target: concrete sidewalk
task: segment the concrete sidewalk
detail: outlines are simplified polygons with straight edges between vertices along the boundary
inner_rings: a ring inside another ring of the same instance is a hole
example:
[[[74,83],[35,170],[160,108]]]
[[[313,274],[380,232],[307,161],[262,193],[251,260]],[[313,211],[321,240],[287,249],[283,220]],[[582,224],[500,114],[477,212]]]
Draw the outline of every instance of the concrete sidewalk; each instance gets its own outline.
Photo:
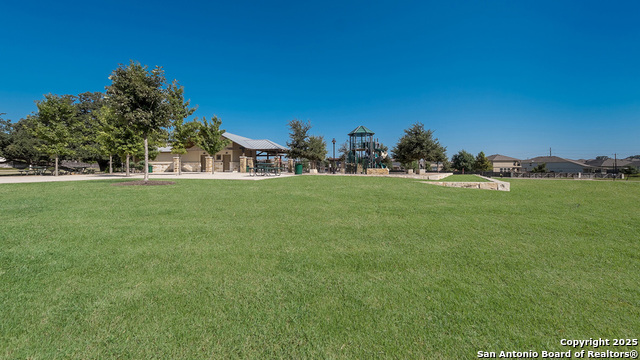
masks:
[[[139,180],[144,178],[143,174],[132,174],[132,176],[128,177],[121,173],[115,174],[102,174],[80,175],[61,175],[57,177],[48,175],[22,175],[0,176],[0,184],[19,183],[30,183],[48,182],[71,181],[100,180],[122,179]],[[279,176],[251,176],[247,173],[234,173],[218,172],[214,174],[204,173],[192,173],[184,172],[179,176],[172,173],[153,173],[149,174],[149,180],[156,180],[194,179],[225,180],[247,180],[252,181],[283,178],[294,176],[292,173],[284,173]]]

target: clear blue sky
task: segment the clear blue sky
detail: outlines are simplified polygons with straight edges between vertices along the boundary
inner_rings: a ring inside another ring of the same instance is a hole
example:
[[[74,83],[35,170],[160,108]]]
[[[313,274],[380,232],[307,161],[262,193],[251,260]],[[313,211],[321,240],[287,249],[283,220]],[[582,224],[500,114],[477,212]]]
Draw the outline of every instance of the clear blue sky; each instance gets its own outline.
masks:
[[[36,110],[34,102],[46,93],[67,94],[104,90],[112,69],[132,59],[151,66],[163,66],[169,79],[179,79],[192,103],[200,105],[196,116],[220,116],[227,131],[253,138],[268,138],[284,145],[288,139],[287,122],[294,118],[312,121],[312,133],[344,143],[348,132],[362,124],[373,130],[382,142],[392,147],[406,128],[418,120],[434,131],[451,156],[460,149],[525,158],[547,154],[551,146],[554,155],[577,159],[617,153],[621,157],[640,153],[640,1],[471,1],[467,2],[389,1],[253,1],[151,2],[135,1],[3,1],[0,7],[3,29],[0,33],[0,111],[14,122]]]

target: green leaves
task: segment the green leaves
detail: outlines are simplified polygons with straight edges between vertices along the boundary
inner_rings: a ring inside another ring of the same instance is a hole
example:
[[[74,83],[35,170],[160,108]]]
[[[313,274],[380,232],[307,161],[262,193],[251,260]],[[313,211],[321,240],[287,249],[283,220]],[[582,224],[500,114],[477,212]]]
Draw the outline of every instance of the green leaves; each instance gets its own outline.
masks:
[[[441,146],[437,138],[433,138],[433,130],[424,130],[424,125],[418,121],[408,129],[405,130],[405,134],[398,142],[392,151],[396,160],[403,164],[410,164],[421,159],[428,161],[437,161],[442,162],[446,157],[446,148]]]
[[[309,148],[309,142],[308,144],[309,137],[308,133],[311,128],[310,122],[304,123],[301,120],[294,119],[289,121],[288,125],[290,128],[290,141],[286,143],[290,149],[289,154],[289,158],[296,159],[306,158]]]
[[[205,151],[211,156],[212,156],[230,144],[231,141],[221,136],[225,133],[225,130],[221,130],[220,127],[222,121],[214,115],[209,124],[204,116],[201,123],[194,122],[199,128],[197,132],[196,141],[197,145]]]
[[[37,102],[38,114],[29,117],[33,135],[42,140],[42,144],[37,149],[52,157],[57,156],[72,155],[76,152],[69,146],[74,142],[74,134],[78,132],[80,124],[76,115],[76,109],[74,105],[74,98],[70,95],[57,95],[47,94],[44,100]]]
[[[151,134],[169,126],[172,117],[181,112],[174,108],[177,84],[171,84],[175,87],[167,86],[162,67],[156,67],[150,71],[147,66],[143,66],[139,63],[131,61],[128,66],[120,65],[120,67],[113,71],[110,77],[112,84],[106,88],[108,101],[119,121],[146,137]]]
[[[482,151],[476,156],[474,164],[474,170],[482,172],[489,171],[491,171],[493,168],[492,162],[488,160],[484,153]]]
[[[452,160],[452,167],[457,170],[460,171],[468,172],[472,171],[474,166],[475,160],[472,154],[464,150],[460,150],[457,154],[453,155]]]

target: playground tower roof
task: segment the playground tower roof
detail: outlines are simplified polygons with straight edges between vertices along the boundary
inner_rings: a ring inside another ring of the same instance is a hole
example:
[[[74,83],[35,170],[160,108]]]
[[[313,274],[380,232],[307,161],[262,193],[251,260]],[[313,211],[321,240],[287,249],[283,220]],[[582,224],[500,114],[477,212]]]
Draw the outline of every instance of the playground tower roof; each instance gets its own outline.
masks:
[[[359,135],[374,135],[374,132],[364,126],[358,126],[357,128],[347,135],[350,135],[348,136]]]

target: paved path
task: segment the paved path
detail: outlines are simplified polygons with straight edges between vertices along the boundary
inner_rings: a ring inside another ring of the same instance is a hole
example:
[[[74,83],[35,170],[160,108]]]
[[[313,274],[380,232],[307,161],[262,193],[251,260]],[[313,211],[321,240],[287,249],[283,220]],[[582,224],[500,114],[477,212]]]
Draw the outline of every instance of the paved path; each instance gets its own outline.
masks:
[[[136,180],[143,179],[143,174],[133,174],[128,178],[123,174],[116,174],[75,175],[61,175],[57,177],[48,175],[28,175],[0,176],[0,184],[17,183],[54,182],[63,181],[103,180],[116,179],[127,179]],[[290,177],[295,175],[289,173],[285,173],[278,176],[251,176],[247,173],[230,173],[218,172],[214,174],[202,173],[189,173],[185,172],[179,176],[169,173],[155,174],[151,173],[149,177],[152,180],[196,179],[236,180],[257,180],[274,179]]]

